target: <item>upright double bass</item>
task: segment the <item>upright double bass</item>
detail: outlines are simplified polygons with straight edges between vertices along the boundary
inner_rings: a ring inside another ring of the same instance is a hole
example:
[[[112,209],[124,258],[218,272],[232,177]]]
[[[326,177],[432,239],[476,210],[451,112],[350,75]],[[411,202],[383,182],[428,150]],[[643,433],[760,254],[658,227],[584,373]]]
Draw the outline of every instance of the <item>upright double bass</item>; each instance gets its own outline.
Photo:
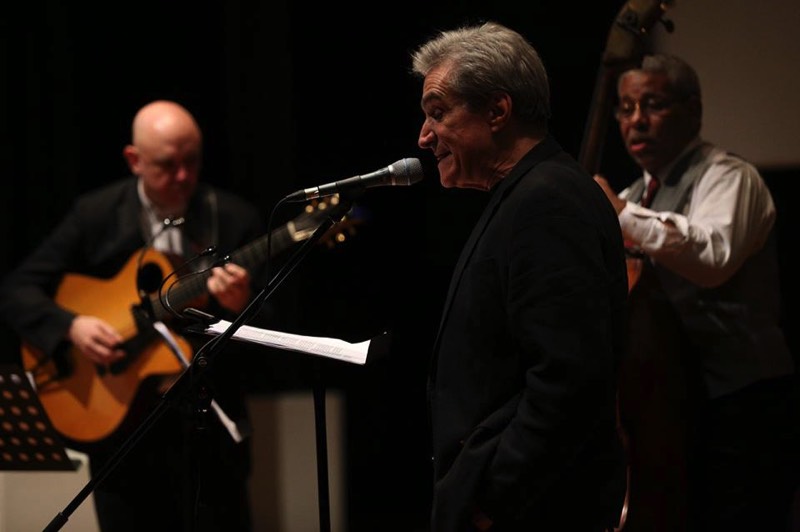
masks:
[[[684,351],[678,333],[677,317],[665,297],[652,297],[654,292],[660,290],[657,277],[646,262],[632,256],[628,257],[629,292],[629,335],[626,358],[620,369],[620,383],[618,399],[619,429],[625,445],[628,461],[628,486],[624,505],[617,531],[634,532],[679,532],[686,529],[686,426],[688,385],[680,356]],[[671,32],[672,24],[663,18],[669,3],[656,0],[628,0],[614,19],[602,57],[579,155],[579,163],[593,175],[600,173],[602,152],[614,104],[618,79],[621,73],[630,68],[640,66],[650,31],[659,21]]]

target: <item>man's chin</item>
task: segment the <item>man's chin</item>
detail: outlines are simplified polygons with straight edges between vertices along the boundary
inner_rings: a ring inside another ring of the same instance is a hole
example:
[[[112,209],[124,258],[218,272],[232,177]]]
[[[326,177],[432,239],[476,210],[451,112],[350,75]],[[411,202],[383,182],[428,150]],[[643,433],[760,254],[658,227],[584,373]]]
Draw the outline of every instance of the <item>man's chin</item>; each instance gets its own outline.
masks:
[[[452,174],[440,174],[440,183],[443,188],[453,188],[457,187],[457,182],[455,178]]]
[[[646,169],[654,162],[654,159],[647,154],[642,152],[636,153],[629,150],[629,153],[634,162],[639,166]]]

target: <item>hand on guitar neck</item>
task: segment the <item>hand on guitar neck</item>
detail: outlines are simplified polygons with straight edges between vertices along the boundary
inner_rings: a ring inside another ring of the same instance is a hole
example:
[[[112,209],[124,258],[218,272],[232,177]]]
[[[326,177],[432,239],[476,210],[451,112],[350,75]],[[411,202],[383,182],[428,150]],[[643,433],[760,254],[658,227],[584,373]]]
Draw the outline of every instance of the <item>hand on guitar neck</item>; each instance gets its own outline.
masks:
[[[210,295],[214,297],[222,307],[234,313],[240,313],[249,302],[252,294],[251,285],[251,277],[248,271],[240,265],[230,262],[220,266],[212,268],[211,275],[206,282],[206,286]]]

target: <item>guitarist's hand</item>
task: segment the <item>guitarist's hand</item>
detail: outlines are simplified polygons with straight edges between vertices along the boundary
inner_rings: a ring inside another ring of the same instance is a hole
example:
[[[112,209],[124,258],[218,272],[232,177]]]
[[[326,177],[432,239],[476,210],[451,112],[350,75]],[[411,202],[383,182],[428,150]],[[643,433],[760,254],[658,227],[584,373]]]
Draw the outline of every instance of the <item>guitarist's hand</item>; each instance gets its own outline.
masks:
[[[107,366],[119,360],[125,356],[125,352],[121,349],[115,348],[124,341],[119,333],[108,323],[94,316],[78,315],[73,320],[68,333],[68,338],[79,351],[98,365]]]
[[[251,292],[250,285],[251,281],[249,273],[245,269],[238,265],[232,263],[228,263],[223,266],[212,268],[210,277],[206,281],[209,293],[218,301],[221,306],[233,312],[237,313],[241,312],[249,301],[251,296]]]
[[[594,180],[598,183],[605,193],[618,215],[626,205],[627,201],[620,198],[615,193],[606,179],[601,175],[598,174],[594,176]]]

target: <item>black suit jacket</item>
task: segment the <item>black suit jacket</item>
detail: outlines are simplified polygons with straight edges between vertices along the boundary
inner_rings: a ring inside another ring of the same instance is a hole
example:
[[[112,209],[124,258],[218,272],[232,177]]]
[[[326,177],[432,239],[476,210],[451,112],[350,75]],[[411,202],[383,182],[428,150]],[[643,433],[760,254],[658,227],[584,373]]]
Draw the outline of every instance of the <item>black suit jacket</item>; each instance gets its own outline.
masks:
[[[549,136],[532,150],[492,192],[491,199],[461,253],[447,295],[436,344],[429,383],[434,459],[433,532],[469,531],[475,511],[485,512],[495,523],[495,530],[579,529],[613,521],[619,514],[625,489],[624,457],[616,429],[617,372],[623,352],[627,286],[623,242],[616,214],[596,182]]]

